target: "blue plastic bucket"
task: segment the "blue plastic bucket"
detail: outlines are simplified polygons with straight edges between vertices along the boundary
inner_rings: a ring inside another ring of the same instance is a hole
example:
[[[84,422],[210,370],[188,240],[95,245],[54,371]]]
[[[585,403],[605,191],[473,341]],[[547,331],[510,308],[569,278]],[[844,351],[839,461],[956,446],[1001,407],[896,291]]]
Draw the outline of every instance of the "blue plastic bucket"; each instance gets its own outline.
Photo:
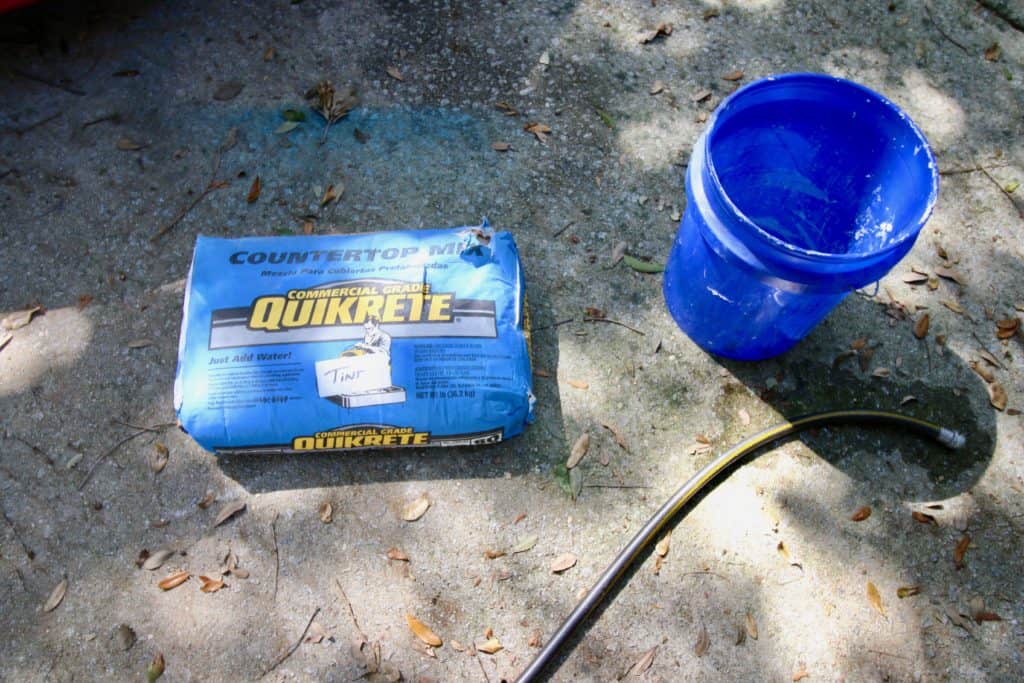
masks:
[[[905,113],[884,97],[856,83],[819,74],[788,74],[753,82],[722,102],[694,147],[686,176],[687,206],[667,264],[663,288],[668,308],[680,328],[706,351],[741,360],[765,359],[788,350],[822,320],[849,292],[881,279],[911,248],[933,209],[938,190],[938,170],[926,138]]]

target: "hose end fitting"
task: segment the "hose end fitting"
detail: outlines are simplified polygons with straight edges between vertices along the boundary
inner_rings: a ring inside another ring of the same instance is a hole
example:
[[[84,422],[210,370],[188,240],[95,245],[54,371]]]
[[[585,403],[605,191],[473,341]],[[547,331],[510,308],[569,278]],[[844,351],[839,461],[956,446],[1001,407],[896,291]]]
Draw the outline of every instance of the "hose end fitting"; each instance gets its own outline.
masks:
[[[953,450],[957,450],[963,447],[966,442],[965,436],[959,432],[945,428],[941,428],[938,437],[938,441],[947,447]]]

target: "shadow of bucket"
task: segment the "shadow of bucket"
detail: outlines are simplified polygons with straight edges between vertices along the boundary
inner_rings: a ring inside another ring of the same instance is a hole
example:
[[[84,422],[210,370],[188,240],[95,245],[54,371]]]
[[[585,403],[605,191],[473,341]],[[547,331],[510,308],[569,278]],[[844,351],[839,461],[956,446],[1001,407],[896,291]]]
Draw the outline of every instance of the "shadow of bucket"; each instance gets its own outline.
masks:
[[[686,176],[687,207],[669,257],[664,280],[664,297],[677,324],[694,342],[709,352],[740,360],[758,360],[778,355],[797,343],[851,291],[881,279],[911,248],[932,210],[938,191],[938,170],[926,138],[906,114],[884,97],[856,83],[820,74],[789,74],[757,81],[741,89],[724,101],[695,145]]]

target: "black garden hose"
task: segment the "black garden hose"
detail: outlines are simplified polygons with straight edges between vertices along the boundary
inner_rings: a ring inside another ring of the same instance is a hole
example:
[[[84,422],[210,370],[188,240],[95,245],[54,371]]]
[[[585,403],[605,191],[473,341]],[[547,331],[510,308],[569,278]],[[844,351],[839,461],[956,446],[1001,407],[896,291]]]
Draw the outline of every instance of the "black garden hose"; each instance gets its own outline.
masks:
[[[572,633],[602,601],[644,549],[688,501],[734,462],[776,440],[807,429],[839,424],[854,423],[902,428],[932,439],[952,449],[958,449],[964,445],[965,437],[957,432],[926,421],[892,412],[868,410],[844,410],[817,413],[793,419],[760,432],[742,442],[716,458],[692,477],[655,513],[611,563],[595,584],[517,679],[517,683],[530,683],[540,675]]]

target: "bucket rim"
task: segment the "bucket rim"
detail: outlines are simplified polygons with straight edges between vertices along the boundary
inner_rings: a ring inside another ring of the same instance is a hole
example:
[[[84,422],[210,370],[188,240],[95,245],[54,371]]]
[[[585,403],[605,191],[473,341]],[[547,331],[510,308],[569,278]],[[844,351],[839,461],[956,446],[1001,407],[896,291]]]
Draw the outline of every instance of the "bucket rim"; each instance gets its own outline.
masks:
[[[939,184],[938,166],[932,148],[923,132],[907,113],[885,96],[864,85],[851,80],[825,73],[809,72],[793,72],[770,75],[752,82],[738,89],[723,100],[715,110],[702,136],[704,166],[718,194],[737,219],[763,241],[793,256],[814,261],[851,264],[893,253],[915,241],[919,233],[931,216],[938,198]],[[811,83],[833,83],[858,91],[875,100],[902,120],[918,140],[925,155],[931,174],[931,184],[925,207],[911,228],[884,248],[870,253],[839,253],[819,251],[796,246],[768,232],[749,217],[736,205],[726,191],[719,177],[710,152],[711,139],[723,114],[738,97],[749,94],[753,90],[772,87],[795,81],[805,81]]]

